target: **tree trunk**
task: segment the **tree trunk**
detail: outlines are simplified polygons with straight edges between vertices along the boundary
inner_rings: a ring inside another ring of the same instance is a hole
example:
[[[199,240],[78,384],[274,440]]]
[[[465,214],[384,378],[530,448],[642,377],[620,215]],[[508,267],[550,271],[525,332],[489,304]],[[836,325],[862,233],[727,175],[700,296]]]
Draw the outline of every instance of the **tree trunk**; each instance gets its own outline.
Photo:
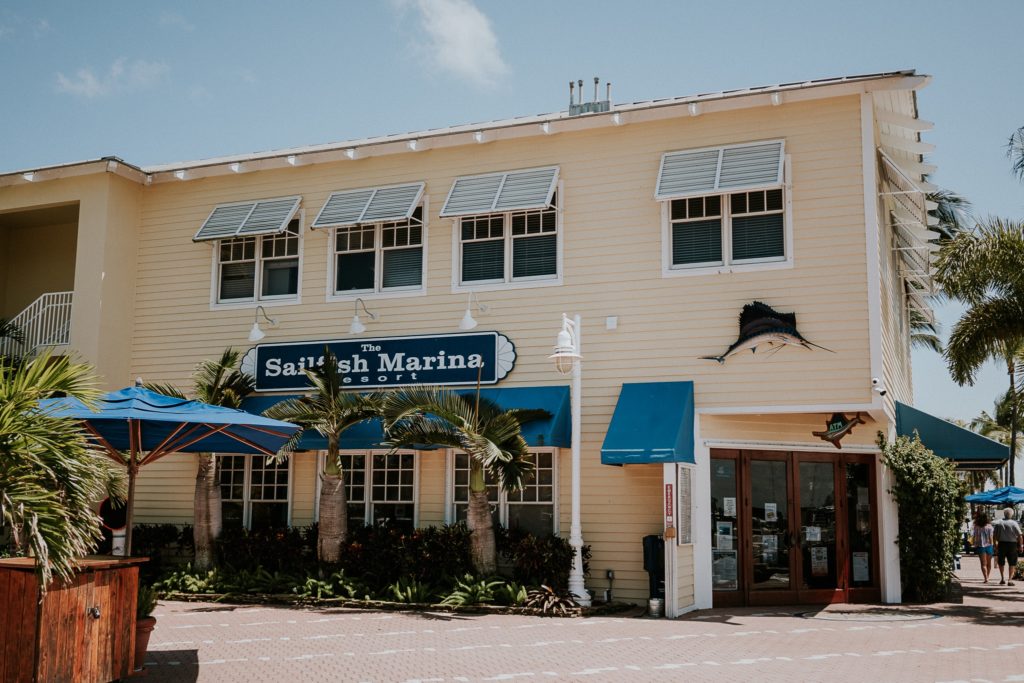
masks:
[[[1008,475],[1008,482],[1010,486],[1015,486],[1015,467],[1017,439],[1017,416],[1018,412],[1017,399],[1015,384],[1015,363],[1012,357],[1007,359],[1008,370],[1010,385],[1008,396],[1010,404],[1010,437],[1009,452]]]
[[[470,530],[471,554],[472,563],[477,573],[482,576],[489,576],[495,574],[497,569],[495,536],[491,508],[487,493],[482,466],[470,457],[470,487],[467,517],[467,525]]]
[[[322,562],[332,564],[340,563],[342,546],[347,536],[348,517],[347,512],[347,493],[344,474],[338,463],[338,454],[337,437],[329,438],[325,471],[321,476],[321,489],[319,501],[318,547],[317,547],[318,559]]]
[[[216,465],[216,455],[211,453],[197,453],[198,466],[194,494],[194,511],[193,536],[195,553],[194,568],[201,571],[207,571],[214,566],[214,545],[221,532],[222,522],[221,492]]]

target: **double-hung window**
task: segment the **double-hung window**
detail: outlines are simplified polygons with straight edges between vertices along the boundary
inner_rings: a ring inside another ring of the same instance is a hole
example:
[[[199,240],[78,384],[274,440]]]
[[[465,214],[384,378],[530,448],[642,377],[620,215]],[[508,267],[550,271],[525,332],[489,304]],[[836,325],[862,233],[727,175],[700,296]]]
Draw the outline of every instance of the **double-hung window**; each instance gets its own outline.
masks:
[[[215,241],[214,302],[218,304],[256,302],[297,299],[299,291],[301,248],[300,240],[301,222],[297,216],[300,197],[285,198],[221,205],[215,208],[196,235],[194,241]]]
[[[557,532],[557,459],[555,450],[532,450],[529,459],[535,468],[525,481],[523,489],[515,492],[503,492],[485,475],[488,497],[491,504],[494,522],[511,529],[519,528],[541,536]],[[451,492],[452,518],[455,522],[466,520],[469,496],[469,456],[461,452],[454,452],[451,457],[452,469],[452,488]]]
[[[402,526],[413,527],[416,522],[416,490],[417,468],[415,451],[400,451],[393,453],[385,451],[344,451],[339,455],[345,476],[348,507],[348,520],[350,525],[366,525],[386,521]]]
[[[725,267],[788,261],[791,257],[787,243],[786,190],[784,183],[784,141],[772,141],[707,149],[675,152],[664,155],[658,181],[657,199],[666,201],[667,227],[665,264],[668,270]]]
[[[278,463],[270,461],[263,455],[239,455],[218,455],[218,471],[221,488],[222,516],[224,525],[228,527],[243,527],[251,529],[286,528],[290,523],[289,497],[290,473],[290,460]]]
[[[314,221],[311,227],[332,229],[332,259],[330,293],[337,296],[416,291],[424,290],[425,211],[421,203],[424,183],[406,185],[350,190],[332,193]]]
[[[455,269],[454,285],[465,287],[550,281],[557,281],[560,276],[560,253],[559,217],[556,195],[558,167],[543,168],[459,178],[452,187],[440,216],[455,219],[456,230]]]

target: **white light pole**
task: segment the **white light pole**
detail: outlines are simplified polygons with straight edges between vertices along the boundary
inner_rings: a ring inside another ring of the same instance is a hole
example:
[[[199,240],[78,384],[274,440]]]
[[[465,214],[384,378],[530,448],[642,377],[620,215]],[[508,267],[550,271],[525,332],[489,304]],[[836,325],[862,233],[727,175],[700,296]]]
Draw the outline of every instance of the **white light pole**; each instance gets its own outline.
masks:
[[[581,367],[582,363],[580,335],[581,320],[578,314],[572,321],[563,313],[562,328],[557,337],[554,353],[550,358],[555,361],[556,370],[562,375],[572,374],[571,394],[571,518],[569,542],[573,550],[573,557],[569,580],[569,590],[580,605],[586,607],[591,605],[590,597],[585,587],[582,557],[583,542],[580,509],[581,485],[581,413],[582,403],[581,380]]]

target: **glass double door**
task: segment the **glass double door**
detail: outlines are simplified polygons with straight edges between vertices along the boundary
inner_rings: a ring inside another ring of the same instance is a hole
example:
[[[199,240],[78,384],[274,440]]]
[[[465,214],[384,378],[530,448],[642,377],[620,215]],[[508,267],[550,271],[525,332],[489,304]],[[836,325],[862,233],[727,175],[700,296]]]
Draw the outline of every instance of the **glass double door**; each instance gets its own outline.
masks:
[[[877,599],[875,532],[873,526],[873,461],[870,455],[757,451],[717,451],[712,451],[712,520],[714,604],[719,605],[753,605],[844,602]]]

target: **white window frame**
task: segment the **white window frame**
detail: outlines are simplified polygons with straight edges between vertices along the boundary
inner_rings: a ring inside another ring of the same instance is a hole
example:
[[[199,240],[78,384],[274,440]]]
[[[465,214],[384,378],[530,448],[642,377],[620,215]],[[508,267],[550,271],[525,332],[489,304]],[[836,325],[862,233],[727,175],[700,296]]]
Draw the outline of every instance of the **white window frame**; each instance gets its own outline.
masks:
[[[666,278],[728,273],[790,269],[795,265],[794,252],[792,205],[791,158],[788,154],[784,158],[783,183],[710,192],[661,200],[662,246],[662,276]],[[784,257],[732,261],[732,232],[731,195],[781,188],[783,195]],[[671,201],[707,196],[721,196],[722,248],[722,262],[676,265],[672,264],[672,234]]]
[[[552,457],[552,533],[558,535],[560,531],[560,513],[559,509],[560,487],[560,467],[561,449],[555,447],[529,448],[531,454],[550,453]],[[445,449],[445,524],[452,524],[457,520],[456,505],[465,503],[455,500],[455,457],[458,452],[454,449]],[[508,493],[498,488],[498,514],[499,521],[503,527],[508,528]],[[547,503],[537,503],[512,501],[512,504],[533,505],[547,505]]]
[[[254,458],[266,458],[267,456],[256,454],[250,454],[218,453],[217,468],[218,487],[220,483],[220,457],[239,456],[244,457],[245,461],[243,481],[243,495],[242,506],[243,528],[251,529],[251,508],[253,501],[251,497],[251,486],[252,464]],[[287,494],[287,524],[290,528],[292,522],[294,486],[294,471],[293,458],[289,457],[286,462],[288,475]],[[235,500],[222,499],[222,502],[240,502]],[[257,503],[266,501],[258,500]]]
[[[328,235],[328,268],[325,300],[329,302],[350,301],[360,298],[365,300],[376,299],[402,298],[427,295],[428,262],[429,197],[424,194],[417,206],[421,208],[422,223],[421,228],[422,273],[421,284],[417,287],[408,287],[383,289],[383,258],[382,225],[397,222],[402,219],[335,227],[325,231]],[[339,292],[335,290],[337,263],[337,230],[363,226],[374,225],[375,235],[374,249],[375,255],[375,289],[353,290]]]
[[[304,209],[300,209],[291,220],[298,220],[298,238],[297,257],[298,261],[297,290],[295,295],[261,296],[263,272],[262,239],[279,237],[281,233],[251,236],[247,237],[255,240],[255,272],[254,297],[250,298],[223,301],[219,300],[221,267],[219,254],[223,240],[212,240],[208,242],[213,246],[211,255],[212,273],[210,292],[210,310],[224,310],[254,308],[258,306],[271,307],[300,304],[301,300],[303,276],[305,225]],[[246,236],[225,238],[230,239],[246,238]]]
[[[372,480],[373,469],[372,467],[373,455],[387,455],[390,451],[386,449],[344,449],[339,452],[344,455],[365,455],[367,464],[366,477],[364,487],[364,521],[373,521]],[[420,510],[420,460],[423,452],[409,449],[401,449],[396,452],[402,454],[411,454],[413,458],[413,528],[419,528]],[[322,487],[322,479],[319,475],[324,472],[327,453],[323,450],[317,452],[317,461],[314,510],[314,521],[319,522],[319,500]],[[346,473],[346,487],[350,487],[350,483]],[[387,500],[381,502],[387,505]]]
[[[563,183],[559,178],[556,191],[557,203],[555,207],[556,228],[556,276],[535,276],[512,279],[512,233],[511,218],[513,214],[545,210],[544,208],[532,209],[520,209],[452,217],[452,266],[451,289],[453,293],[496,291],[512,289],[558,286],[563,284],[564,264],[564,239],[563,216],[565,202]],[[502,280],[493,280],[463,283],[461,279],[462,259],[461,219],[493,215],[502,215],[504,219],[503,239],[504,245],[504,276]]]

